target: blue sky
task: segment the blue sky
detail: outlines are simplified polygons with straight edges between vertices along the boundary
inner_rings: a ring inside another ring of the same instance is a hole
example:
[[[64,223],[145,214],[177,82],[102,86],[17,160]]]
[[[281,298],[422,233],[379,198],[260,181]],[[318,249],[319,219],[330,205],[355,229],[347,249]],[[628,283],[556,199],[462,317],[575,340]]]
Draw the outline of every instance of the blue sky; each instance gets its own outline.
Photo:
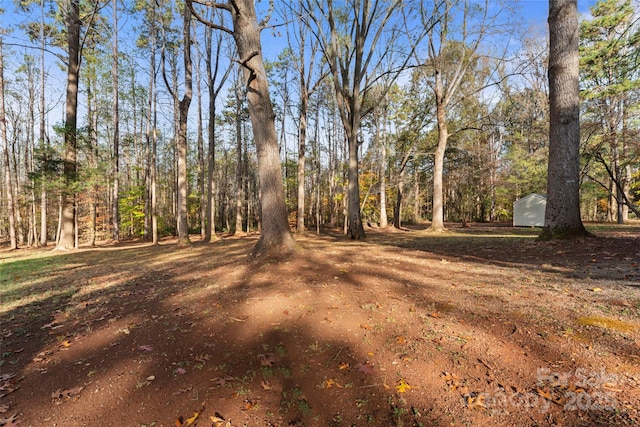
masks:
[[[548,10],[548,0],[520,0],[522,14],[521,21],[524,29],[536,29],[535,33],[544,34],[546,29]],[[63,70],[59,68],[54,57],[49,54],[50,65],[47,70],[50,74],[49,81],[52,102],[58,104],[58,111],[52,112],[51,122],[57,122],[62,120],[62,105],[61,101],[65,85],[65,76]],[[0,28],[15,26],[22,22],[34,21],[39,19],[39,11],[36,6],[30,17],[28,13],[14,14],[14,0],[0,0],[0,9],[4,9],[4,14],[0,14]],[[263,35],[263,49],[267,59],[274,60],[286,43],[286,37],[279,37],[273,38],[268,30]],[[3,36],[5,47],[5,55],[9,49],[18,57],[27,52],[37,56],[37,52],[10,45],[16,43],[26,44],[19,30]],[[138,18],[120,16],[120,27],[129,27],[121,33],[120,46],[126,51],[134,42],[131,36],[127,38],[127,33],[132,35],[130,27],[135,26],[134,21]],[[578,8],[581,16],[589,16],[589,8],[593,6],[598,0],[578,0]],[[105,14],[110,16],[110,9]]]

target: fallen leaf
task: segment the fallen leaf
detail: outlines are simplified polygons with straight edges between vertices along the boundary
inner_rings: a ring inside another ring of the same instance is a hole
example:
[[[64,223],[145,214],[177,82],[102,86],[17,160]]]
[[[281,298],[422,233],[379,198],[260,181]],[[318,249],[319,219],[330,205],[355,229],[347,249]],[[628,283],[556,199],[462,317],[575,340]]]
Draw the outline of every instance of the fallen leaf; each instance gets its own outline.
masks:
[[[336,379],[326,379],[323,384],[323,388],[327,389],[335,387],[342,388],[344,387],[340,384],[338,382]]]
[[[262,382],[261,380],[261,385],[264,391],[265,390],[272,390],[272,387],[268,381],[263,380]]]
[[[542,389],[539,388],[536,390],[538,395],[548,400],[550,400],[552,399],[551,394],[549,391]]]
[[[356,366],[356,370],[360,373],[364,375],[371,375],[373,372],[373,366],[368,362],[364,362],[366,363],[360,363]]]
[[[260,361],[261,366],[265,367],[269,367],[273,366],[273,365],[277,359],[275,355],[273,354],[259,354],[258,357]]]
[[[229,376],[223,376],[221,377],[217,377],[209,380],[214,383],[214,385],[220,386],[224,386],[227,382],[233,380],[233,377]]]
[[[412,389],[412,385],[411,387],[404,379],[401,379],[398,384],[398,385],[395,386],[396,391],[399,393],[404,393],[407,391]]]
[[[602,288],[596,287],[592,289],[592,292],[597,293],[602,291]]]
[[[348,368],[350,367],[349,363],[347,363],[343,362],[338,365],[339,370],[349,369]]]
[[[196,412],[193,413],[195,414],[191,417],[185,420],[185,424],[182,425],[186,426],[189,426],[193,424],[197,419],[199,417],[200,413]]]
[[[485,409],[487,408],[485,400],[486,400],[486,394],[482,393],[472,393],[464,397],[468,409]]]
[[[45,329],[50,328],[55,329],[54,326],[58,323],[55,321],[53,321],[49,323],[42,326],[41,329]],[[58,327],[58,328],[62,325],[60,325],[56,327]]]
[[[186,393],[190,392],[193,388],[192,386],[186,386],[188,387],[181,388],[173,393],[174,396],[177,396]]]
[[[174,373],[181,375],[185,375],[187,372],[187,370],[185,368],[179,367],[174,370]]]
[[[153,375],[149,376],[145,379],[146,380],[141,381],[136,384],[136,388],[141,388],[141,387],[149,385],[154,379],[155,381],[155,376]]]
[[[216,412],[214,416],[210,416],[210,420],[214,423],[212,427],[231,427],[231,423],[229,421],[225,420],[225,418],[217,412]]]
[[[243,407],[240,409],[245,410],[249,410],[255,406],[255,403],[252,401],[248,399],[245,399],[243,402]]]
[[[195,357],[195,361],[202,363],[203,363],[206,361],[210,360],[211,356],[208,354],[201,354],[196,356]]]
[[[79,386],[74,388],[68,389],[66,389],[62,391],[61,392],[59,388],[57,391],[53,392],[51,396],[54,401],[61,401],[66,398],[71,399],[75,397],[80,394],[80,393],[84,388],[84,386]]]
[[[7,427],[13,427],[18,425],[16,424],[20,423],[20,421],[16,421],[18,417],[17,413],[12,416],[8,418],[0,418],[0,426]]]
[[[144,352],[152,352],[154,349],[154,347],[150,345],[142,345],[138,347],[138,350]]]
[[[446,383],[449,388],[450,392],[456,390],[459,386],[459,378],[456,374],[452,374],[447,372],[445,372],[440,376],[445,379]]]

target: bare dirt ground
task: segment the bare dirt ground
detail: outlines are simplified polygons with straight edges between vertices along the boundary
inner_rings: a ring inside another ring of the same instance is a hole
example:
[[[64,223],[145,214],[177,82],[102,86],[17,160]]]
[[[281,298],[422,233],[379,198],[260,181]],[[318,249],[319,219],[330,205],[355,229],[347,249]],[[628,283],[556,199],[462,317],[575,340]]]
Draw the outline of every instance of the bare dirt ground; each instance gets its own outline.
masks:
[[[64,253],[39,250],[0,251],[0,426],[43,426],[636,426],[640,420],[640,226],[590,226],[598,238],[569,242],[542,243],[535,240],[536,230],[476,225],[464,230],[451,224],[451,232],[432,236],[419,229],[400,231],[369,230],[366,242],[351,242],[336,234],[296,236],[300,249],[293,257],[279,261],[248,260],[247,255],[258,237],[225,237],[216,243],[180,248],[170,239],[157,246],[134,242]]]

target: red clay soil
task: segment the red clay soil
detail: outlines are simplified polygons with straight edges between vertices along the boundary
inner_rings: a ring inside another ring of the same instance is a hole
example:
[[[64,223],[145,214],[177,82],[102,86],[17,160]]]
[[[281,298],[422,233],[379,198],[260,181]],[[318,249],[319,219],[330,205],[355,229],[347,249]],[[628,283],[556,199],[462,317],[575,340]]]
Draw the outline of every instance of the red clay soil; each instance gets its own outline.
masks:
[[[0,425],[9,426],[525,426],[636,426],[640,419],[640,226],[591,228],[598,238],[546,243],[535,241],[536,231],[475,225],[433,236],[421,230],[403,231],[368,229],[366,242],[348,241],[338,234],[297,236],[299,251],[284,261],[252,260],[246,257],[258,237],[230,237],[181,249],[170,239],[157,246],[133,242],[63,253],[39,249],[0,252]]]

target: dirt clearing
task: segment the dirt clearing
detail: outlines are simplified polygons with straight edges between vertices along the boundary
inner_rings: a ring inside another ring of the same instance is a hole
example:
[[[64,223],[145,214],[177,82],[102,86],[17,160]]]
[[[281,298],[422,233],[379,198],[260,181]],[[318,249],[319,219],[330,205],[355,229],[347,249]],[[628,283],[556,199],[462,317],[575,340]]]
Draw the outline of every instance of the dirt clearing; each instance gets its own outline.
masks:
[[[369,229],[366,242],[348,242],[337,234],[296,236],[300,251],[283,261],[248,260],[247,255],[258,237],[231,237],[182,249],[169,239],[158,246],[132,242],[69,253],[36,250],[0,251],[0,425],[45,426],[575,426],[636,425],[640,418],[640,225],[589,227],[599,237],[575,242],[536,242],[536,230],[475,226],[433,236],[421,230],[385,231]]]

